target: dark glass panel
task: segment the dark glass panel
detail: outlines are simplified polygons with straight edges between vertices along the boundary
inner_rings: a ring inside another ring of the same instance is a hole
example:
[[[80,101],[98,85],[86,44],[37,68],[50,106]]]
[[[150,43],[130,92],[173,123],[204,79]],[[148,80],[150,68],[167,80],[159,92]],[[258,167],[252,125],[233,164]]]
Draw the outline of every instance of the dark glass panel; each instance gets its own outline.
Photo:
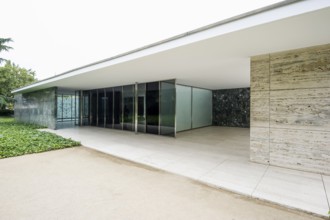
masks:
[[[82,107],[82,115],[83,125],[90,125],[89,120],[90,122],[90,116],[89,118],[90,112],[90,93],[89,91],[85,91],[83,92]]]
[[[106,88],[106,97],[105,102],[106,110],[106,127],[111,128],[112,128],[113,124],[113,90],[112,88],[108,88],[107,90]]]
[[[90,111],[90,125],[92,126],[96,126],[97,124],[97,100],[98,102],[97,97],[97,90],[92,90],[91,93],[91,99],[90,104],[91,102]]]
[[[114,124],[114,128],[117,129],[122,129],[122,88],[121,86],[119,87],[115,87],[114,90]]]
[[[105,127],[105,97],[106,99],[104,89],[99,89],[98,92],[98,126],[101,127]]]
[[[123,129],[133,131],[134,129],[134,85],[130,85],[126,86],[123,86]]]
[[[146,128],[146,132],[149,133],[154,134],[158,134],[159,132],[159,86],[159,82],[154,82],[152,83],[147,83],[146,86],[146,124],[147,124]]]
[[[171,136],[175,136],[175,82],[176,81],[172,80],[170,81],[166,81],[160,82],[160,88],[161,86],[160,95],[160,134],[162,135]]]
[[[138,132],[142,132],[145,133],[146,131],[146,85],[145,83],[143,84],[139,84],[138,87],[138,104],[137,108],[138,114],[137,113],[138,121]]]

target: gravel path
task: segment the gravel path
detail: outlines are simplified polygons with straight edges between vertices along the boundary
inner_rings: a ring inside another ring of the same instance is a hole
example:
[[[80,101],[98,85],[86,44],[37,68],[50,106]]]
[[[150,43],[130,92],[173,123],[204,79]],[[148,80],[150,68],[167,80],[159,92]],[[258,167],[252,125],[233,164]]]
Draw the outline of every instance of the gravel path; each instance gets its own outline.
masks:
[[[177,219],[183,220],[206,219],[242,219],[246,220],[271,219],[321,219],[313,216],[273,205],[209,187],[180,176],[174,175],[119,159],[82,147],[68,149],[4,159],[0,159],[0,218],[5,220],[10,219],[62,219],[78,220],[89,219],[151,220],[162,219],[166,220]]]

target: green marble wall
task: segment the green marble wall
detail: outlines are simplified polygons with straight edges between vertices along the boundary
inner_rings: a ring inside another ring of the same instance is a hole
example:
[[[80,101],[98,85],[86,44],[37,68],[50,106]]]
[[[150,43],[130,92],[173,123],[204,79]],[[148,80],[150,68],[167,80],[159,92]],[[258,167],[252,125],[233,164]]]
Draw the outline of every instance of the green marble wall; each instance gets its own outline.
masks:
[[[15,116],[16,120],[21,121],[19,122],[38,124],[52,129],[56,129],[55,106],[56,102],[55,101],[56,92],[56,88],[51,88],[49,89],[41,90],[29,93],[19,94],[15,94]]]

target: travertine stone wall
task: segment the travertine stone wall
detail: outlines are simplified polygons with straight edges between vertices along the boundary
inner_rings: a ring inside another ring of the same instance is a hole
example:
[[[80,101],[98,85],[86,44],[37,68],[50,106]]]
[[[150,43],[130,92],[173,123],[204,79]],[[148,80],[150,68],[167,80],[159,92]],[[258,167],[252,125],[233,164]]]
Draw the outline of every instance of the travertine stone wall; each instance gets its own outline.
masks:
[[[251,112],[250,159],[256,162],[321,173],[330,174],[330,44],[277,53],[258,56],[251,58]]]
[[[269,66],[270,64],[269,55],[264,55],[251,58],[251,76],[250,91],[251,95],[250,100],[250,160],[257,162],[267,164],[269,163],[269,136],[270,128],[269,130],[270,122],[269,123],[270,115],[270,108],[269,104],[270,98],[270,81]]]
[[[56,101],[55,103],[56,88],[49,88],[51,89],[42,90],[34,92],[21,94],[15,94],[15,118],[19,121],[27,123],[38,124],[52,129],[56,129],[55,109]]]

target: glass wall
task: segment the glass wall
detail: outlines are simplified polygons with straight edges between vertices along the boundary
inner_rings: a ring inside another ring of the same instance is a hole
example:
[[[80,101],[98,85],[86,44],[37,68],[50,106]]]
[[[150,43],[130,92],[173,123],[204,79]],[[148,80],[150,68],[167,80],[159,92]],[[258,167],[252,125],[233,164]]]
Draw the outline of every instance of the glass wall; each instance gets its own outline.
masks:
[[[70,90],[58,89],[57,88],[56,95],[56,128],[72,127],[73,126],[79,124],[79,92]]]
[[[189,86],[177,85],[176,88],[176,132],[212,125],[212,91],[205,89],[191,87]]]
[[[123,130],[135,131],[134,130],[134,106],[135,93],[134,90],[135,90],[134,85],[130,85],[126,86],[123,86]]]
[[[175,98],[175,82],[176,81],[172,80],[170,81],[166,81],[160,82],[160,134],[162,135],[171,136],[175,136],[175,103],[176,105]]]
[[[159,134],[159,86],[159,82],[154,82],[150,83],[147,83],[146,86],[146,133],[155,134]]]
[[[177,85],[176,88],[176,130],[177,132],[191,129],[192,127],[192,98],[191,100],[192,94],[192,88],[188,86]]]
[[[79,91],[75,91],[75,99],[74,97],[75,101],[75,125],[80,125],[81,121],[80,123],[80,113],[81,105],[80,107],[81,101],[80,103],[81,97],[81,92]]]
[[[98,119],[97,125],[100,127],[105,127],[105,100],[106,96],[105,98],[105,93],[104,89],[99,89],[98,92],[98,105],[97,103],[98,109],[97,107],[98,111],[98,115],[97,119]]]
[[[122,130],[135,131],[143,133],[158,134],[168,136],[175,136],[176,132],[211,125],[212,121],[212,94],[211,90],[189,87],[191,86],[176,85],[175,80],[170,80],[166,81],[161,81],[114,87],[87,91],[83,91],[81,99],[82,125],[86,125],[112,128]],[[58,117],[69,117],[72,112],[63,110],[73,105],[79,107],[76,97],[64,96],[57,96],[59,107],[62,111],[58,113]],[[75,109],[75,116],[79,110]]]
[[[139,132],[145,133],[146,131],[146,84],[144,83],[142,84],[138,84],[137,99],[137,121],[138,125],[137,126],[138,133]]]
[[[90,111],[89,111],[90,109],[90,92],[88,91],[84,91],[82,97],[82,125],[89,125],[90,123],[90,115],[89,117]]]
[[[97,126],[97,109],[98,105],[97,107],[98,95],[97,90],[92,90],[90,93],[90,125],[93,126]]]
[[[57,120],[63,120],[63,96],[61,95],[57,95]]]
[[[116,87],[113,89],[114,95],[113,112],[113,128],[118,129],[122,129],[122,87],[120,86],[121,87]]]
[[[212,91],[204,89],[196,88],[192,88],[192,128],[197,128],[212,125]]]
[[[111,88],[109,88],[105,90],[106,94],[105,101],[105,109],[106,117],[105,115],[106,121],[106,127],[109,128],[113,128],[113,96],[113,89]]]

